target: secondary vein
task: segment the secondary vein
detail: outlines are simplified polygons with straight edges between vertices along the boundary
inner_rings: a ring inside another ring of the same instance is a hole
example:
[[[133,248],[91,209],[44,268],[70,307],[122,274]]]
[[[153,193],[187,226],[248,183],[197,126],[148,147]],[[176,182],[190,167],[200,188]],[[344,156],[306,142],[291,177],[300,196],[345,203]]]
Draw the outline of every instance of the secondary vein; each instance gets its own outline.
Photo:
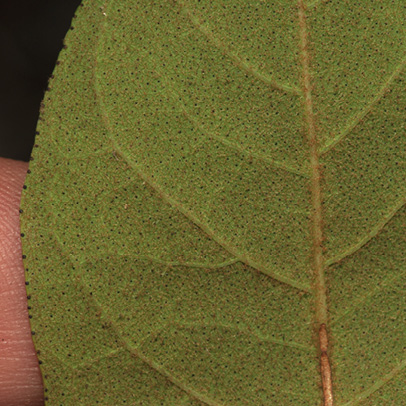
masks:
[[[243,334],[251,336],[261,342],[266,342],[285,347],[297,349],[305,351],[309,351],[311,350],[310,346],[300,343],[293,341],[287,341],[279,339],[265,335],[260,332],[255,328],[253,330],[252,326],[248,326],[244,328],[240,325],[235,325],[224,323],[213,323],[183,322],[185,321],[176,323],[176,326],[184,328],[191,329],[200,327],[219,328],[227,329],[235,331],[236,333]],[[155,330],[154,333],[158,333],[163,330],[167,330],[170,326],[169,322],[168,324],[158,330]]]
[[[406,359],[401,362],[388,373],[379,379],[372,385],[370,387],[359,394],[352,400],[342,405],[345,406],[352,406],[358,404],[363,400],[367,398],[372,394],[378,390],[389,381],[391,380],[406,367]]]
[[[94,88],[97,102],[99,106],[103,121],[108,132],[108,137],[114,150],[118,154],[133,168],[140,178],[154,190],[162,200],[166,202],[182,214],[222,247],[237,260],[246,264],[264,274],[269,276],[278,281],[304,292],[310,292],[310,287],[308,284],[302,283],[281,274],[279,274],[259,263],[246,253],[240,251],[237,247],[216,234],[211,227],[196,216],[192,211],[179,201],[166,192],[158,183],[153,180],[153,177],[144,172],[127,151],[112,137],[113,131],[103,100],[100,93],[97,72],[99,50],[102,34],[98,40],[95,62],[94,63]]]
[[[307,5],[307,9],[313,8],[321,4],[324,4],[328,2],[330,0],[315,0],[311,2]]]
[[[94,296],[87,295],[89,296],[100,313],[100,319],[104,318],[115,332],[119,340],[122,347],[126,349],[129,353],[138,358],[180,389],[192,397],[210,406],[225,406],[225,405],[194,389],[182,380],[174,375],[163,366],[146,355],[138,349],[134,347],[133,343],[121,333],[119,328],[115,321],[110,316],[108,312],[107,313]],[[88,292],[87,286],[86,286],[79,277],[77,281],[83,289]]]
[[[222,144],[250,157],[260,160],[276,169],[281,169],[289,173],[300,176],[305,178],[309,178],[308,172],[302,169],[296,167],[288,163],[270,158],[267,155],[253,151],[247,149],[235,142],[228,140],[226,137],[218,135],[214,133],[210,133],[199,123],[190,115],[186,108],[183,104],[179,104],[188,120],[200,131],[210,139],[211,138],[218,140]],[[180,99],[178,94],[177,101]]]
[[[320,155],[326,154],[347,137],[358,124],[370,113],[372,109],[385,95],[390,86],[393,82],[401,73],[406,65],[406,55],[400,62],[392,73],[388,78],[383,84],[380,89],[376,94],[370,101],[359,113],[355,115],[345,128],[334,138],[329,141],[322,147],[320,151]]]
[[[373,238],[379,234],[385,227],[394,216],[405,206],[406,202],[406,196],[397,201],[394,207],[389,210],[389,211],[370,231],[354,244],[342,252],[331,258],[326,261],[325,264],[326,266],[330,266],[338,262],[360,250],[363,247]]]
[[[240,251],[238,247],[218,236],[212,228],[200,219],[189,209],[181,202],[174,198],[160,187],[149,175],[142,171],[140,167],[134,161],[131,157],[130,153],[126,152],[109,134],[109,138],[113,145],[116,152],[137,172],[138,176],[156,192],[159,196],[159,197],[181,213],[221,246],[236,259],[269,276],[279,281],[297,289],[304,291],[309,291],[309,286],[277,273],[272,270],[265,267],[256,261],[246,253]],[[111,131],[107,120],[107,116],[104,112],[107,130]]]
[[[194,26],[202,33],[219,49],[233,61],[235,65],[248,75],[250,75],[275,89],[283,91],[287,93],[291,93],[299,95],[301,94],[300,90],[295,86],[280,82],[268,75],[259,71],[253,66],[251,65],[237,54],[228,49],[210,30],[201,23],[196,15],[180,0],[179,4]]]

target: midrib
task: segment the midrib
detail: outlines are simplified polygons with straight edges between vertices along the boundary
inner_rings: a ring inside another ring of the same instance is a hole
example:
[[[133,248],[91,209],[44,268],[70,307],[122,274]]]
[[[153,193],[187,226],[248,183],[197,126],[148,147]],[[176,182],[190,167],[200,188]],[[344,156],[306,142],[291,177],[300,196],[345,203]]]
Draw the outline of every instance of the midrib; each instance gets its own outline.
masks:
[[[331,371],[328,353],[328,343],[327,326],[328,318],[325,277],[324,272],[323,240],[322,221],[321,186],[321,173],[319,160],[318,143],[313,108],[309,62],[308,35],[306,23],[306,7],[303,0],[299,0],[298,6],[299,12],[300,48],[300,53],[302,68],[302,74],[304,102],[304,112],[306,121],[309,146],[311,173],[311,189],[312,215],[312,252],[314,281],[315,303],[315,320],[319,333],[320,359],[320,369],[322,380],[324,402],[324,406],[333,406],[333,400],[331,380]]]

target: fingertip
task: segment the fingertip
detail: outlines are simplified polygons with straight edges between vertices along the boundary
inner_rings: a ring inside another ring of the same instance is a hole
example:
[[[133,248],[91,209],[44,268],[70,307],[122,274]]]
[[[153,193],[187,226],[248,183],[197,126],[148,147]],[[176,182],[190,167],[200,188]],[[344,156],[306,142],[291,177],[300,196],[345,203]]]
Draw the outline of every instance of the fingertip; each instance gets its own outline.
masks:
[[[28,163],[4,158],[0,158],[0,310],[0,406],[19,406],[24,405],[37,406],[44,405],[42,381],[36,354],[32,340],[27,308],[27,298],[20,237],[19,212],[21,193],[28,168]]]

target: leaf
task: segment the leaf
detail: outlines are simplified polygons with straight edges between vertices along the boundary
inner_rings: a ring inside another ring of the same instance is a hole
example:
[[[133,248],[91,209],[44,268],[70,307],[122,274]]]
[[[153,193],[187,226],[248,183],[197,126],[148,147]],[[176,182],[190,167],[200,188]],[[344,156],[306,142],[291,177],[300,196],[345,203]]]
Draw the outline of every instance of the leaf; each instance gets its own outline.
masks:
[[[48,404],[215,405],[401,405],[406,394],[405,204],[406,6],[402,1],[210,1],[99,1],[85,1],[74,22],[44,101],[31,170],[22,202],[23,243],[35,345],[39,348]]]

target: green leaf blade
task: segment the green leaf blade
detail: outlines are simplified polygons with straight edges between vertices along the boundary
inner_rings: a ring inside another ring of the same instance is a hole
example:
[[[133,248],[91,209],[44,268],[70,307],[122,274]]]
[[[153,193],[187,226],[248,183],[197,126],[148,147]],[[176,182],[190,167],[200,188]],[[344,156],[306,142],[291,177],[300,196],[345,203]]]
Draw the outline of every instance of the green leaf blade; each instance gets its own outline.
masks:
[[[316,2],[307,9],[300,2],[197,2],[191,1],[144,1],[84,2],[62,53],[42,112],[32,171],[22,203],[31,310],[35,344],[40,354],[49,404],[230,405],[308,405],[321,403],[319,324],[326,323],[329,337],[328,356],[333,369],[334,405],[385,405],[404,398],[404,298],[405,137],[404,8],[400,3],[386,1],[382,12],[372,3],[365,8],[336,1]],[[320,187],[320,209],[315,209],[315,183]],[[383,60],[380,64],[371,64],[370,49]],[[318,246],[317,230],[323,235],[323,250]],[[382,35],[388,17],[394,25]],[[362,16],[359,30],[351,24]]]

